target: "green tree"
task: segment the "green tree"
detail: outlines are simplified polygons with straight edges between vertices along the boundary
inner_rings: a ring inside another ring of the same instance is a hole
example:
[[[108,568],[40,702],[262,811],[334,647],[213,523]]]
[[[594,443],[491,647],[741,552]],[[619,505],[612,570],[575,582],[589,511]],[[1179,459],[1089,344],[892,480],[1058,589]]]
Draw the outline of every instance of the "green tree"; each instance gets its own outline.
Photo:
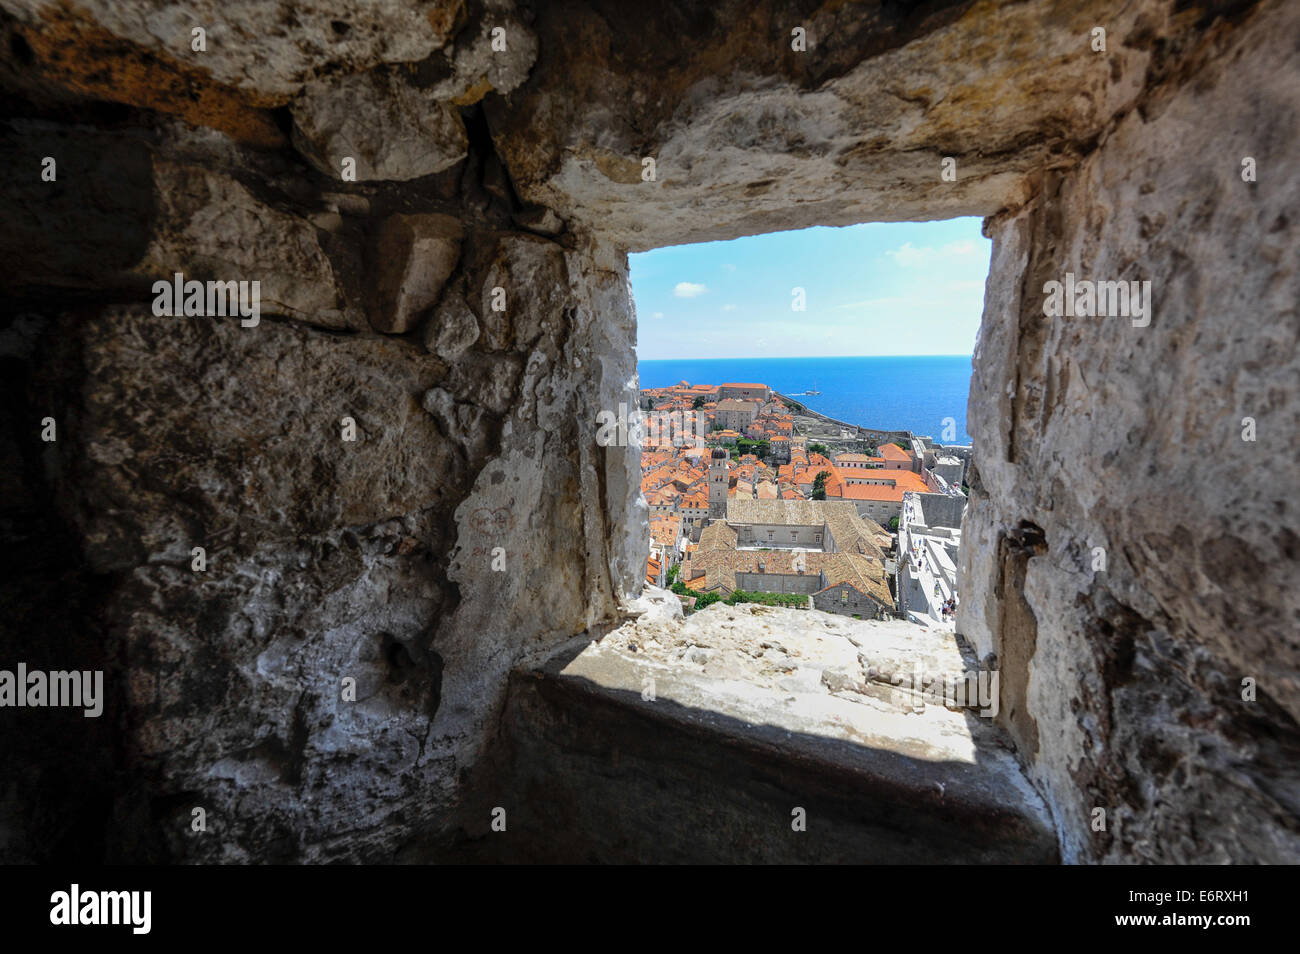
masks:
[[[888,529],[893,532],[897,532],[899,528],[900,522],[898,516],[892,516],[888,523]]]
[[[670,585],[671,592],[683,596],[695,597],[696,602],[694,610],[699,611],[714,603],[719,602],[722,598],[717,592],[703,593],[690,589],[679,580]]]
[[[703,407],[705,403],[705,400],[703,396],[698,396],[694,399],[693,406],[694,409],[699,409]]]
[[[825,486],[828,479],[831,475],[829,471],[822,470],[816,475],[813,481],[811,499],[816,500],[826,500],[826,491]]]
[[[809,454],[816,453],[829,456],[828,448],[825,444],[819,443],[812,443],[807,446],[807,450]]]
[[[768,592],[735,590],[725,601],[728,605],[736,605],[742,603],[753,603],[772,606],[786,606],[799,609],[807,609],[809,604],[809,596],[801,594],[784,594]]]

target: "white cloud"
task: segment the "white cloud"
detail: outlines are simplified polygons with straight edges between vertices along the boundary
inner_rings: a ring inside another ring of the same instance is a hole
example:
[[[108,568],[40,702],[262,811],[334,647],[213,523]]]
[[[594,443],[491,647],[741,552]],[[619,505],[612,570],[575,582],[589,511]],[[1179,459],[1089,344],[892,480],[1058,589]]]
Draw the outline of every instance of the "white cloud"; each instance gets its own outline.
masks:
[[[901,247],[895,250],[887,250],[885,254],[897,264],[903,267],[910,267],[923,263],[934,252],[930,247],[916,248],[909,242],[905,242]]]
[[[901,267],[912,267],[928,263],[938,259],[947,259],[970,256],[979,252],[979,246],[974,242],[967,239],[945,245],[938,249],[929,246],[915,247],[908,241],[897,249],[888,250],[884,253]]]
[[[723,264],[721,267],[730,273],[735,273],[737,266],[733,264]]]
[[[722,311],[727,312],[731,312],[736,310],[736,306],[733,304],[727,304],[722,307]]]
[[[674,288],[673,296],[681,298],[693,298],[703,294],[707,291],[707,287],[702,284],[687,282],[679,282]]]

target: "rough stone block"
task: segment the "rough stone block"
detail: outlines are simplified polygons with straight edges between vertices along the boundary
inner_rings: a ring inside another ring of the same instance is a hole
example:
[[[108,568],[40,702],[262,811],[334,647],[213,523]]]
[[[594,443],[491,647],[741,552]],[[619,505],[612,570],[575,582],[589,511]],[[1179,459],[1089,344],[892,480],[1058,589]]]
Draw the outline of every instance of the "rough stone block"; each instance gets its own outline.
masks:
[[[458,220],[446,215],[395,215],[382,224],[374,246],[375,285],[370,318],[372,326],[380,332],[399,334],[412,330],[424,311],[436,304],[445,282],[455,268],[459,255],[463,229]]]
[[[401,74],[381,69],[335,81],[310,84],[293,104],[293,142],[300,152],[321,171],[336,178],[342,174],[344,159],[353,159],[356,181],[379,180],[407,180],[444,171],[465,157],[468,142],[464,124],[454,108],[440,103],[409,84]]]

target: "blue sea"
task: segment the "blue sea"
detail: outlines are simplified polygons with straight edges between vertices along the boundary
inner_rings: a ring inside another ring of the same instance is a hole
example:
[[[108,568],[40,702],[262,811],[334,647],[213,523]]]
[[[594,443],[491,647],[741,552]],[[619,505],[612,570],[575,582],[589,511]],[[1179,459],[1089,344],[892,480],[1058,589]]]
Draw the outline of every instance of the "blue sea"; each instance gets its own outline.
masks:
[[[685,380],[693,384],[718,384],[726,382],[763,383],[788,396],[795,397],[811,409],[837,419],[867,427],[908,430],[943,443],[969,444],[966,415],[972,367],[971,355],[946,356],[651,360],[638,362],[640,388],[665,387]],[[956,419],[956,441],[943,440],[944,418]],[[817,396],[799,396],[801,392],[815,388],[823,392]]]

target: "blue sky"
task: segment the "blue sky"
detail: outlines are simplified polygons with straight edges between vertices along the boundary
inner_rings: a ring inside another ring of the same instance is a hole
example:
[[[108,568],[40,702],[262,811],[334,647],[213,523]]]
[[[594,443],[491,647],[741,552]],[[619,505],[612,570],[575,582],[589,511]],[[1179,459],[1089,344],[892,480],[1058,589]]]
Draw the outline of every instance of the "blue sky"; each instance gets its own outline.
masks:
[[[981,235],[979,217],[924,223],[874,223],[841,228],[820,228],[774,233],[728,241],[669,247],[628,256],[638,323],[638,359],[972,354],[982,309],[992,243]],[[805,289],[806,311],[792,309],[794,287]]]

